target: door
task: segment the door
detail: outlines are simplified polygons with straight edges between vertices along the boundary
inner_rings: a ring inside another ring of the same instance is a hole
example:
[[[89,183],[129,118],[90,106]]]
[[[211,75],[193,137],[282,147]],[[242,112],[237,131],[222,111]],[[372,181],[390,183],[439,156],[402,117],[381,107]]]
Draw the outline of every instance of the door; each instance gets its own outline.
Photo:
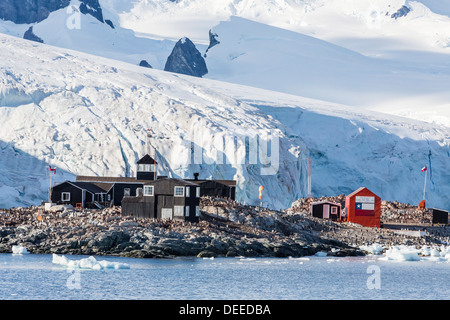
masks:
[[[173,217],[172,213],[172,209],[170,208],[162,208],[161,211],[161,218],[164,219],[172,219]]]
[[[323,219],[328,219],[331,217],[329,216],[330,210],[330,205],[328,204],[324,204],[323,207]]]

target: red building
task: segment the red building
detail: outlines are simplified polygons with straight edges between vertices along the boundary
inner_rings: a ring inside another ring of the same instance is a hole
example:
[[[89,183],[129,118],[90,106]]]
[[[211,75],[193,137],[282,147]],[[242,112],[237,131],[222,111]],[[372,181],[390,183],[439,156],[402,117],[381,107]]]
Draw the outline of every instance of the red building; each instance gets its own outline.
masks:
[[[381,213],[381,198],[376,195],[368,189],[363,186],[346,197],[346,201],[345,205],[347,217],[347,221],[359,224],[363,226],[370,227],[376,227],[380,228],[381,223],[380,219]]]

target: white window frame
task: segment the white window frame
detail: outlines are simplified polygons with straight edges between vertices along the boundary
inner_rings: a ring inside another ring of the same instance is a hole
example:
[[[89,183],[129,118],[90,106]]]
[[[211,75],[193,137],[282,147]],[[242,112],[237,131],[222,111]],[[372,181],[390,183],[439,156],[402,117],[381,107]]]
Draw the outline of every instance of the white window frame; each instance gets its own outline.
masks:
[[[144,167],[144,171],[146,172],[150,172],[151,171],[150,168],[150,164],[145,164]]]
[[[336,207],[331,207],[331,214],[337,214],[338,212],[338,208]]]
[[[199,198],[200,198],[200,187],[196,187],[196,197]]]
[[[184,206],[179,206],[175,205],[174,207],[173,216],[176,217],[183,217],[184,215]]]
[[[185,194],[186,192],[186,197],[190,197],[190,188],[191,187],[187,186],[184,188],[186,189]]]
[[[62,202],[66,202],[70,201],[71,196],[70,192],[62,192],[61,195],[61,200]]]
[[[177,197],[184,197],[185,195],[185,187],[183,186],[175,186],[174,189],[174,196]],[[182,192],[182,194],[177,194],[177,188],[181,188]]]
[[[195,216],[198,217],[200,216],[200,211],[199,206],[196,206],[195,209]]]
[[[136,197],[141,196],[139,195],[143,195],[143,188],[137,188],[136,191]]]
[[[145,185],[143,188],[143,192],[144,196],[154,196],[154,186],[152,185]]]
[[[131,189],[129,188],[124,188],[124,196],[130,196],[131,194]]]
[[[191,207],[187,206],[185,208],[185,216],[188,217],[189,217],[190,213],[190,208]]]
[[[139,172],[143,172],[144,170],[144,165],[142,164],[138,164],[138,170]]]

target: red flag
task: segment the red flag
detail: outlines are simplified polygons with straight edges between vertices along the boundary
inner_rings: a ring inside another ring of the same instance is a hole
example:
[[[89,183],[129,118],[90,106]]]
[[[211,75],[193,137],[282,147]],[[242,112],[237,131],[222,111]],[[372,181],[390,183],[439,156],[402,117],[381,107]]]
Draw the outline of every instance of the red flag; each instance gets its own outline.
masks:
[[[53,167],[49,166],[49,171],[52,171],[54,175],[56,172],[56,168],[51,168]]]
[[[427,167],[426,166],[422,168],[421,171],[422,172],[427,171]]]

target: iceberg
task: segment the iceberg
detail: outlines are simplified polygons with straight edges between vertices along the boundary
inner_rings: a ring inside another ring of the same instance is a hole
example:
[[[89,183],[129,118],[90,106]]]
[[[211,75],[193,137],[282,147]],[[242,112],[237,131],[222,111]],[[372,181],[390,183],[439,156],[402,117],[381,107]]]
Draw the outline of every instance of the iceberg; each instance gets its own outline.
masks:
[[[67,268],[80,269],[102,270],[107,269],[130,269],[130,266],[128,264],[124,263],[105,261],[106,260],[99,261],[94,257],[92,256],[78,260],[71,260],[67,259],[64,255],[60,256],[56,254],[53,254],[52,261],[55,265],[56,264],[67,267]]]
[[[423,260],[430,261],[446,261],[450,262],[449,247],[443,246],[439,249],[435,247],[432,248],[425,246],[419,249],[418,249],[413,246],[409,246],[401,245],[399,246],[394,246],[388,249],[385,254],[384,260],[410,261],[419,261]]]
[[[361,251],[362,250],[368,252],[374,255],[378,255],[381,254],[381,253],[384,248],[382,245],[375,243],[377,244],[367,245],[363,245],[359,247]]]
[[[17,246],[12,246],[12,253],[13,255],[17,255],[28,254],[29,253],[25,247]]]

